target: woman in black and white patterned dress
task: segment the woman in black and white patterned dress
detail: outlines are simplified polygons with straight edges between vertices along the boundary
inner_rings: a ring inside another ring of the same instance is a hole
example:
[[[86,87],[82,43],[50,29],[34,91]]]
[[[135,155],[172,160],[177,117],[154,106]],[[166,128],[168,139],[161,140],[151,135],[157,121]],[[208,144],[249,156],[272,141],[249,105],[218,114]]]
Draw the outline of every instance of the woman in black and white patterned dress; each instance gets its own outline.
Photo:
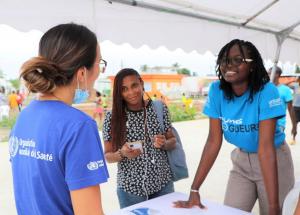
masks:
[[[105,148],[105,155],[107,162],[111,163],[118,162],[117,185],[117,193],[121,209],[122,208],[159,196],[169,193],[174,192],[174,186],[171,177],[172,175],[168,161],[166,150],[174,149],[176,144],[176,140],[171,128],[171,124],[168,109],[164,104],[164,133],[161,131],[159,122],[151,100],[144,100],[144,83],[137,71],[130,69],[122,69],[116,76],[114,80],[113,97],[113,104],[112,111],[107,113],[104,121],[103,130],[103,136]]]

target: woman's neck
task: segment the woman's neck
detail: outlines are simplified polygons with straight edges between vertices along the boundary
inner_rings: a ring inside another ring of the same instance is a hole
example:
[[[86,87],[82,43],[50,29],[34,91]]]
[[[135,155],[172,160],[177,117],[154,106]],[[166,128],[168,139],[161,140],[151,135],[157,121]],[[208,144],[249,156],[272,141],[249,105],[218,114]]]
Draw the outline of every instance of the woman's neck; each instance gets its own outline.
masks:
[[[133,105],[127,104],[127,108],[130,110],[134,111],[138,111],[141,110],[147,105],[148,101],[144,100],[143,99],[140,103]]]
[[[236,96],[240,96],[244,94],[247,90],[248,88],[248,83],[243,83],[241,84],[236,84],[232,85],[232,89],[234,93]]]
[[[74,96],[74,90],[73,90],[68,87],[58,87],[60,88],[56,88],[52,93],[40,94],[39,96],[39,100],[49,100],[60,101],[65,103],[69,105],[72,105],[72,103]]]

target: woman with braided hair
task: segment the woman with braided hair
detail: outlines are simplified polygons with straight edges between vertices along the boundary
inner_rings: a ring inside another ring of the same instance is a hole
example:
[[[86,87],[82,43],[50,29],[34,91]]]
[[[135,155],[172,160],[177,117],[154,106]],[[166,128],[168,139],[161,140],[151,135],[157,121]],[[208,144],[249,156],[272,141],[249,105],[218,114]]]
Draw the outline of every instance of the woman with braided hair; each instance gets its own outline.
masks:
[[[276,120],[286,114],[275,85],[269,82],[269,77],[260,54],[257,49],[251,42],[235,39],[224,46],[219,52],[217,62],[217,73],[219,80],[213,83],[210,88],[208,97],[203,111],[209,118],[209,133],[195,177],[191,187],[189,201],[175,201],[175,207],[183,207],[188,208],[195,205],[203,208],[200,199],[199,190],[217,157],[222,144],[223,136],[230,143],[236,146],[231,155],[233,167],[230,173],[224,203],[229,206],[250,212],[258,198],[260,209],[260,214],[279,215],[286,195],[294,185],[294,175],[293,164],[289,148],[285,141],[285,135]]]

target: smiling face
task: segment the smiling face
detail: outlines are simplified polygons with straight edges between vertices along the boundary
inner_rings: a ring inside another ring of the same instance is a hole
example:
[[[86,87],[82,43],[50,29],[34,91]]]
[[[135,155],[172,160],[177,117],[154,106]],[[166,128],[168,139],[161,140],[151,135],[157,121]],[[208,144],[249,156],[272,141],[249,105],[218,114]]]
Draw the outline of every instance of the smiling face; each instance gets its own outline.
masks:
[[[142,106],[143,90],[143,83],[139,78],[138,76],[134,75],[128,75],[127,77],[126,75],[122,81],[122,96],[126,103],[129,109],[136,110],[140,109],[144,106]]]
[[[251,63],[251,62],[245,62],[246,59],[250,61],[250,57],[248,53],[246,48],[242,47],[244,53],[245,59],[239,48],[240,47],[236,44],[231,47],[228,53],[228,56],[226,60],[226,54],[222,57],[220,65],[220,70],[222,75],[225,80],[226,81],[233,85],[247,85],[248,83],[248,78],[250,73]]]

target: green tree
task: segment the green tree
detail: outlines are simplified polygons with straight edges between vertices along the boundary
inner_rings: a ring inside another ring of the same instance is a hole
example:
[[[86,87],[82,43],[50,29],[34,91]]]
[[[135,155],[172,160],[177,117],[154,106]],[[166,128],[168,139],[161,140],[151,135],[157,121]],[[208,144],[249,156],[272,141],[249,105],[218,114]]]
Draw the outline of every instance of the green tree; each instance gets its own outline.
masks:
[[[177,74],[181,74],[190,76],[191,74],[190,70],[189,70],[185,68],[179,68],[181,69],[177,69]]]
[[[9,80],[9,81],[15,89],[19,89],[20,85],[20,80],[18,79],[13,79]]]
[[[300,69],[299,65],[296,64],[295,69],[295,73],[300,73]]]
[[[147,72],[148,70],[149,69],[147,64],[143,65],[141,65],[140,70],[143,72]]]

